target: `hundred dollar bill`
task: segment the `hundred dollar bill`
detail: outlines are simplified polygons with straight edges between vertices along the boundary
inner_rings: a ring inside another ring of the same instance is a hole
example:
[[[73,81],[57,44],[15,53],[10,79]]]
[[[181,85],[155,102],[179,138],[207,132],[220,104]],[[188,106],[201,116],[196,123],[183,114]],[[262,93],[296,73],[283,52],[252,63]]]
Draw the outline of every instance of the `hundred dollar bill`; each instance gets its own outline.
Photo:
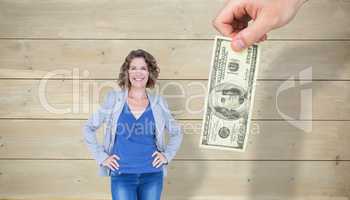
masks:
[[[231,48],[231,39],[217,36],[215,39],[211,66],[208,84],[208,92],[205,104],[205,109],[200,142],[200,148],[211,148],[244,152],[247,144],[248,134],[250,129],[250,125],[255,91],[255,85],[258,67],[258,59],[259,53],[257,44],[252,46],[242,52],[234,52]]]

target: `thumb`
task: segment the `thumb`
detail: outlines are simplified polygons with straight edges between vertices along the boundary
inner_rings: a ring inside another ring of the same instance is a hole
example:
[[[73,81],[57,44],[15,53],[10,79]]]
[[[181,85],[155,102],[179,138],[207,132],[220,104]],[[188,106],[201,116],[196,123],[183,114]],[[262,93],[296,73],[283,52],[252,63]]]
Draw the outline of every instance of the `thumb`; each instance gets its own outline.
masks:
[[[268,24],[264,18],[260,17],[261,18],[258,17],[255,21],[246,28],[241,31],[235,36],[233,38],[232,42],[232,46],[233,50],[238,51],[240,51],[252,45],[257,42],[267,34],[267,32],[271,30]]]

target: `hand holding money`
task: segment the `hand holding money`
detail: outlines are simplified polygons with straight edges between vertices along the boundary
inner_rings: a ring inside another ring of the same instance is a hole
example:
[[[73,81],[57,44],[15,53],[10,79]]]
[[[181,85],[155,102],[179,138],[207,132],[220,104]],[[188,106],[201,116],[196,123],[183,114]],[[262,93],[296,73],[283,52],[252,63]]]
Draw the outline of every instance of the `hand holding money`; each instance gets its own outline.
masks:
[[[213,21],[214,27],[224,36],[233,38],[232,47],[235,51],[240,51],[252,45],[253,43],[263,41],[267,39],[267,33],[272,30],[288,24],[294,17],[299,9],[306,0],[273,0],[275,1],[267,0],[229,0]],[[248,25],[250,20],[254,20],[254,22]]]
[[[212,60],[208,84],[208,92],[205,107],[205,111],[202,128],[202,133],[200,143],[200,147],[211,148],[226,149],[240,151],[244,151],[246,146],[250,124],[254,99],[256,74],[257,74],[258,54],[258,46],[254,45],[241,52],[234,52],[231,48],[231,39],[223,37],[216,37],[215,40]]]

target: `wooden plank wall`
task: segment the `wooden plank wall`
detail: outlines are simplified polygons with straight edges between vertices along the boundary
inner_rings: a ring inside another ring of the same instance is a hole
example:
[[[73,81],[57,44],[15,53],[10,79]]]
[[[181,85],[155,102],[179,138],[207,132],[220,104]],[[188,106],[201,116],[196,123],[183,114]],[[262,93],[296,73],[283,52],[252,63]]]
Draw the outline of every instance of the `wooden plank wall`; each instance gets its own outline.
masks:
[[[171,163],[165,183],[164,199],[182,200],[187,199],[200,200],[237,199],[242,200],[281,199],[329,199],[345,200],[350,198],[350,107],[348,103],[350,99],[350,0],[316,0],[308,2],[289,25],[270,34],[268,41],[263,44],[254,113],[254,121],[247,151],[243,153],[199,149],[198,145],[213,39],[216,33],[211,25],[211,21],[223,4],[224,0],[183,0],[161,1],[157,0],[47,1],[28,0],[24,1],[0,0],[0,199],[110,199],[109,179],[98,177],[96,164],[87,151],[82,139],[81,125],[98,106],[105,93],[114,86],[121,62],[131,49],[143,48],[149,51],[158,59],[161,68],[160,81],[155,90],[166,96],[175,117],[183,124],[185,132],[183,144],[175,160]],[[300,114],[306,109],[312,110],[311,115]],[[295,87],[280,91],[285,84]],[[47,109],[67,109],[59,113]],[[282,113],[293,118],[288,121]],[[102,128],[98,136],[102,139]],[[312,90],[309,97],[304,95]],[[43,100],[46,96],[48,105]],[[50,72],[57,75],[48,76]]]

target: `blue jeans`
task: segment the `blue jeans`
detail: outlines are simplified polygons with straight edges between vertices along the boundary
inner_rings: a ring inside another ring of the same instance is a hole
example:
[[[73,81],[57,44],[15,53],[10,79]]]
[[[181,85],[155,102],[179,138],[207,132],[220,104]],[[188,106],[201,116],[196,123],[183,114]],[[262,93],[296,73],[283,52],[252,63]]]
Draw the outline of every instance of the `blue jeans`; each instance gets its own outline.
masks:
[[[116,174],[111,176],[111,186],[112,200],[160,200],[163,187],[163,171],[158,172],[149,173],[131,174]]]

